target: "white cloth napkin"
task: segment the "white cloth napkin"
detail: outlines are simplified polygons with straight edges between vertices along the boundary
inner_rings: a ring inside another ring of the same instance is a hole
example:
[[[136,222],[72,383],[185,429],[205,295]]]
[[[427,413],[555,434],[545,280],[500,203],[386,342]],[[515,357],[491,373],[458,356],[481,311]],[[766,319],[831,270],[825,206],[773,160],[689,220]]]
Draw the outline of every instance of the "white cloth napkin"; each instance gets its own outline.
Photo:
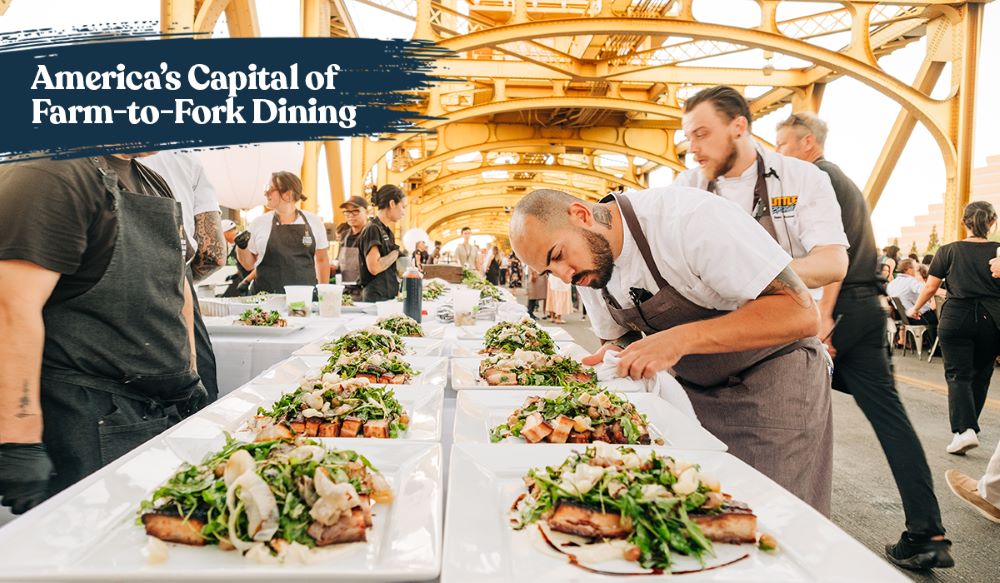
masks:
[[[603,362],[594,367],[599,382],[612,390],[618,390],[627,389],[635,383],[639,383],[645,392],[656,394],[677,408],[680,412],[697,421],[697,416],[686,392],[676,379],[666,371],[659,372],[651,379],[644,379],[637,381],[627,377],[618,377],[617,368],[619,360],[618,354],[613,351],[607,351],[604,355]]]

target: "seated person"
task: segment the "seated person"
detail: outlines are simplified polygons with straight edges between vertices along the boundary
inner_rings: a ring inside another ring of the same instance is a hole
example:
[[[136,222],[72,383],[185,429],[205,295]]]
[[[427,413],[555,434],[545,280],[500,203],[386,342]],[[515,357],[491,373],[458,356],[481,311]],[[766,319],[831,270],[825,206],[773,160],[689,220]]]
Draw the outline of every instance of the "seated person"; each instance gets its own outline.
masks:
[[[898,297],[907,311],[913,307],[925,283],[917,275],[917,262],[908,258],[900,261],[898,266],[899,270],[895,278],[887,284],[887,292],[890,297]],[[929,303],[921,309],[920,319],[916,320],[911,319],[911,323],[915,325],[922,325],[937,326],[937,316]]]

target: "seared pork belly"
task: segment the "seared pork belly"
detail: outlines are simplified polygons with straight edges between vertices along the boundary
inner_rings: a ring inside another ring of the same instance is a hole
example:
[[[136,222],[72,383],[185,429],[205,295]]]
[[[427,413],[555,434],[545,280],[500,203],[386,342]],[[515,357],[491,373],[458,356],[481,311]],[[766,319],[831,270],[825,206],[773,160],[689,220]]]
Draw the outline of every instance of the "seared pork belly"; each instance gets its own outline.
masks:
[[[632,531],[631,521],[627,518],[623,524],[620,514],[616,512],[605,512],[571,501],[561,501],[555,508],[548,520],[549,525],[554,531],[592,538],[619,538],[624,537]]]
[[[142,521],[145,527],[147,535],[152,536],[164,541],[199,546],[205,545],[205,540],[200,534],[205,522],[201,520],[190,516],[187,520],[180,516],[155,512],[149,512],[142,515]]]
[[[318,522],[312,522],[306,532],[315,539],[317,546],[323,546],[333,544],[353,542],[366,542],[366,532],[365,511],[360,508],[354,508],[350,514],[343,514],[337,522],[331,525],[324,525]]]

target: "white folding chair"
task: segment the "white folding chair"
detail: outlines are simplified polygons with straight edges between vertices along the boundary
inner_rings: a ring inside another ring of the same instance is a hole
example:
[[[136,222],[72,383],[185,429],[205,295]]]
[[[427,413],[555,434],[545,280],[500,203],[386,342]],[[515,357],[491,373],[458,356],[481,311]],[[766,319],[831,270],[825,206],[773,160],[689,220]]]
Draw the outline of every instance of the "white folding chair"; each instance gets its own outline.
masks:
[[[913,338],[918,359],[922,358],[922,339],[928,327],[924,325],[911,324],[901,300],[899,297],[891,297],[890,299],[900,318],[901,323],[904,327],[904,333]],[[907,343],[904,336],[903,356],[906,354]]]

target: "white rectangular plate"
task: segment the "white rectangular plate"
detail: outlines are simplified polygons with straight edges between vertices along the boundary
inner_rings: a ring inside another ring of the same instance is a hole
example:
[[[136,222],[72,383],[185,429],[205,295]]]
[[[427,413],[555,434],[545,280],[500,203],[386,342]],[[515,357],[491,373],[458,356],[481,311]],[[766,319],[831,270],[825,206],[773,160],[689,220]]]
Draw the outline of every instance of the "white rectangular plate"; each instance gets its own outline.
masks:
[[[508,509],[524,488],[522,480],[528,469],[559,465],[576,446],[552,445],[545,447],[514,445],[503,447],[469,443],[455,445],[451,453],[446,514],[445,557],[441,583],[532,581],[613,581],[626,578],[595,575],[569,564],[565,556],[557,555],[542,543],[535,527],[516,532],[509,527]],[[725,453],[655,447],[657,451],[701,466],[702,470],[719,479],[724,491],[749,504],[758,518],[758,531],[775,535],[780,549],[773,554],[757,551],[753,545],[720,545],[720,555],[729,550],[750,554],[749,558],[728,566],[678,578],[686,582],[744,583],[785,582],[909,582],[904,576],[806,504],[737,458]],[[678,563],[697,569],[697,562],[686,558]],[[650,446],[637,446],[637,451],[648,452]]]
[[[397,439],[423,441],[440,441],[442,433],[443,395],[443,387],[430,386],[393,385],[388,387],[393,390],[396,398],[402,405],[410,418],[408,429]],[[294,391],[299,385],[295,383],[269,385],[255,384],[247,385],[235,392],[245,400],[257,403],[257,406],[267,409],[284,394]],[[232,430],[237,431],[236,438],[251,441],[254,436],[245,430],[248,422],[257,413],[257,407],[253,407],[252,411],[241,419]],[[332,438],[332,442],[341,443],[350,439]]]
[[[177,453],[168,437],[155,439],[69,489],[0,530],[0,546],[5,550],[0,580],[174,581],[181,580],[244,581],[316,581],[320,580],[367,581],[426,580],[440,573],[442,520],[442,456],[440,444],[411,442],[394,444],[357,441],[334,444],[344,449],[353,449],[366,456],[386,477],[396,497],[391,505],[373,507],[374,525],[368,532],[369,542],[343,546],[331,559],[312,565],[262,565],[245,560],[239,553],[222,551],[213,546],[198,547],[170,544],[167,561],[150,565],[141,554],[147,539],[143,527],[134,524],[139,503],[176,470],[182,461],[198,461],[204,454],[222,444],[215,439],[201,441],[195,460],[182,457],[194,452],[189,442]]]
[[[459,331],[458,338],[474,338],[482,339],[488,329],[497,324],[497,322],[487,321],[489,322],[480,322],[470,325],[457,327]],[[550,326],[540,326],[541,329],[549,333],[553,340],[558,342],[563,341],[572,342],[574,339],[570,333],[562,328]]]
[[[444,350],[444,340],[424,337],[405,337],[404,341],[408,352],[415,356],[441,356]],[[329,355],[330,353],[323,350],[322,346],[338,338],[340,334],[329,335],[322,340],[304,345],[292,354],[296,356],[312,356]]]
[[[440,322],[431,315],[423,317],[420,324],[424,333],[423,339],[432,338],[443,338],[446,325]],[[367,327],[374,326],[379,317],[365,314],[357,316],[346,326],[346,330],[350,331]],[[414,338],[410,337],[403,338],[408,341]]]
[[[492,391],[508,389],[518,389],[545,390],[556,388],[551,386],[528,386],[520,385],[498,386],[489,386],[479,373],[480,364],[484,357],[456,357],[451,360],[451,385],[454,390],[461,391],[473,389]],[[600,386],[606,386],[617,392],[628,393],[644,391],[644,382],[625,378],[618,378],[608,382],[600,382]]]
[[[455,443],[490,443],[489,433],[491,428],[503,423],[514,410],[521,406],[528,396],[544,394],[545,390],[559,390],[550,387],[539,390],[513,390],[503,389],[484,391],[463,391],[458,394],[453,437]],[[727,446],[698,423],[685,415],[660,397],[649,393],[632,393],[621,395],[633,403],[639,412],[646,415],[652,439],[663,439],[666,446],[687,449],[700,449],[726,452]],[[510,438],[500,444],[526,444],[522,439]],[[549,446],[554,444],[531,444],[537,446]]]
[[[239,316],[226,316],[222,317],[203,317],[209,335],[269,336],[282,336],[304,329],[307,318],[287,318],[288,325],[283,327],[249,326],[234,324]]]
[[[288,359],[266,371],[254,379],[250,384],[278,384],[297,383],[308,374],[317,372],[325,366],[329,358],[329,354],[296,356]],[[410,363],[417,372],[408,384],[393,386],[420,385],[443,387],[447,384],[448,366],[448,359],[443,357],[404,356],[403,359]]]
[[[484,346],[484,341],[481,339],[459,339],[455,341],[452,350],[452,356],[461,358],[478,357],[485,356],[480,353]],[[586,349],[572,341],[556,341],[555,344],[557,353],[569,355],[574,358],[579,359],[590,354]]]

